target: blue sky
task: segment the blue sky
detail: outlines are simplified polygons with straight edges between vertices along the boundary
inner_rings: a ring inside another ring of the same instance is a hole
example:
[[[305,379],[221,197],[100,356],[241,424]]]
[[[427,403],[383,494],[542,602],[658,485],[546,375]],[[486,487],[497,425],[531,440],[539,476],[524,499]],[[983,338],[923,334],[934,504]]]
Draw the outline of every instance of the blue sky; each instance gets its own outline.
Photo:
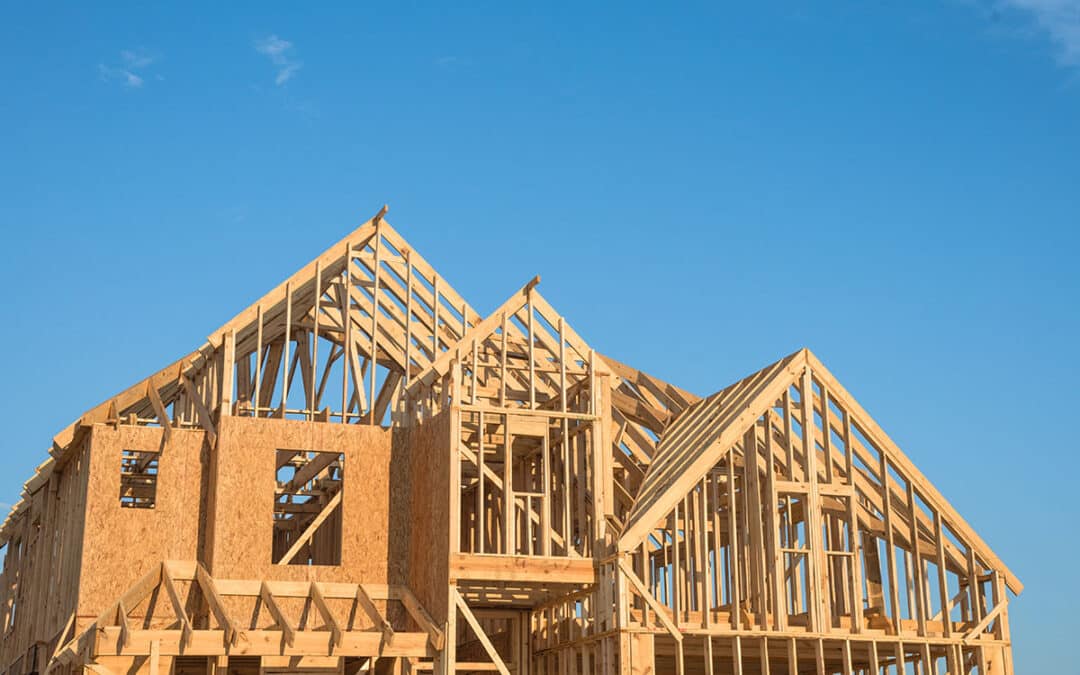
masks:
[[[1069,480],[1079,447],[1067,424],[1076,415],[1080,145],[1080,1],[1004,0],[1000,2],[781,3],[743,9],[634,3],[516,7],[500,2],[467,10],[394,5],[345,9],[266,5],[174,8],[161,3],[109,9],[8,3],[0,21],[0,268],[4,316],[0,502],[12,503],[54,434],[86,409],[191,350],[208,333],[388,202],[389,220],[483,313],[539,272],[544,294],[596,348],[704,395],[804,344],[814,350],[1027,585],[1011,612],[1018,672],[1046,672],[1072,655],[1071,622],[1080,593],[1060,577],[1080,554],[1072,526],[1079,515]]]

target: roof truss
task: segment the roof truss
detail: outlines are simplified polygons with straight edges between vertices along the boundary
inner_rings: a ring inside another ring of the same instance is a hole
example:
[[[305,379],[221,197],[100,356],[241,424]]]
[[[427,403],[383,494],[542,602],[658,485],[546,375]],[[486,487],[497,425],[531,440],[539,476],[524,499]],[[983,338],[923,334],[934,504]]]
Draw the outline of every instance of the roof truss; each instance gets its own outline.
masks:
[[[804,349],[779,361],[688,408],[672,422],[664,436],[619,540],[619,549],[629,551],[640,545],[654,528],[718,464],[734,452],[746,457],[746,433],[757,428],[758,443],[764,446],[767,439],[783,450],[772,460],[785,467],[788,481],[798,483],[851,481],[859,491],[867,522],[881,527],[885,510],[890,509],[897,540],[932,539],[933,532],[947,530],[964,546],[970,548],[985,564],[1001,573],[1009,589],[1018,594],[1024,586],[951,505],[809,350]],[[967,565],[966,557],[957,546],[946,544],[951,563]],[[796,441],[806,420],[813,433],[803,441]],[[815,457],[812,474],[805,459],[811,451]],[[802,405],[802,391],[809,388],[811,394]],[[801,401],[797,407],[791,404],[795,396]],[[822,420],[826,420],[829,432],[825,433]],[[812,444],[800,449],[798,443]]]
[[[167,561],[157,564],[96,619],[88,629],[61,648],[49,665],[49,671],[60,665],[89,664],[103,657],[138,657],[150,655],[155,643],[160,656],[180,656],[321,654],[325,656],[407,657],[428,660],[444,647],[444,633],[407,587],[395,585],[214,579],[195,561]],[[396,613],[386,611],[390,605],[400,605],[404,611]],[[405,618],[392,622],[389,617],[400,615]]]

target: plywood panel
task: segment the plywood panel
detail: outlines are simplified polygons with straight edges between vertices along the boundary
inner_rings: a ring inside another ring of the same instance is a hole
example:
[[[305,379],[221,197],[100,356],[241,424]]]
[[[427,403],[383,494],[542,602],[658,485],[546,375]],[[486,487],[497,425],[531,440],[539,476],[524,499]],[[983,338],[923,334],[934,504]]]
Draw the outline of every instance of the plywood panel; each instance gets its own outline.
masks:
[[[409,453],[410,502],[408,512],[408,523],[401,523],[408,528],[409,548],[408,584],[438,623],[447,620],[447,593],[449,574],[450,454],[450,440],[451,436],[450,411],[445,411],[414,427],[400,431],[398,446]]]
[[[286,580],[308,580],[377,583],[394,583],[390,569],[396,565],[401,577],[401,553],[391,562],[390,498],[391,431],[379,427],[287,420],[226,417],[220,423],[213,492],[213,530],[209,554],[212,575],[219,578]],[[342,565],[276,565],[272,563],[272,514],[275,491],[276,450],[280,449],[322,451],[344,454],[342,557]]]
[[[81,620],[93,619],[154,565],[165,559],[195,559],[197,554],[200,511],[201,458],[204,450],[205,434],[202,430],[172,429],[168,444],[162,445],[162,429],[155,427],[111,426],[100,424],[94,426],[90,435],[88,488],[86,499],[86,520],[78,610]],[[156,503],[153,509],[123,508],[120,504],[120,477],[121,453],[125,450],[160,451]]]

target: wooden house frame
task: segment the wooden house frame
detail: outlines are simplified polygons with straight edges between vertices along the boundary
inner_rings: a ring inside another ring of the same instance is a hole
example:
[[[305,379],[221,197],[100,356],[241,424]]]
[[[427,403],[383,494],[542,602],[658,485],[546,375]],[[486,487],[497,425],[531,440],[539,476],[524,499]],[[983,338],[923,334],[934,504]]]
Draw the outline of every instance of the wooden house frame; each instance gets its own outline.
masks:
[[[596,352],[542,296],[534,278],[487,316],[480,315],[385,221],[386,208],[209,336],[198,349],[86,412],[58,434],[0,530],[0,675],[91,673],[102,675],[412,672],[559,675],[599,673],[1012,675],[1008,599],[1023,589],[1019,580],[810,351],[799,350],[704,399]]]

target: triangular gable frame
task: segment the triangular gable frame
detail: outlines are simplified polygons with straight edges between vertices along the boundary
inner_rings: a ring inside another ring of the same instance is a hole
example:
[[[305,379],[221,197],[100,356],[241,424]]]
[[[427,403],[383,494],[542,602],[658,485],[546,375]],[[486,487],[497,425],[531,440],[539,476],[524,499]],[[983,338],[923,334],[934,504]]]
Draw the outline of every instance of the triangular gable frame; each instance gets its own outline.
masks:
[[[292,327],[311,323],[315,313],[315,298],[320,298],[324,335],[336,330],[331,298],[342,299],[335,287],[351,261],[349,297],[352,356],[371,342],[377,342],[379,374],[368,361],[354,358],[348,367],[354,388],[364,393],[367,413],[349,413],[353,420],[368,416],[380,419],[404,384],[457,342],[481,317],[385,219],[385,208],[213,332],[198,349],[90,409],[54,437],[48,461],[40,466],[0,528],[0,542],[9,536],[25,499],[46,482],[53,471],[64,467],[85,431],[95,424],[137,418],[140,424],[153,421],[167,430],[178,423],[179,411],[186,411],[187,423],[205,429],[213,440],[219,403],[231,405],[234,385],[242,395],[242,360],[250,359],[262,325],[262,343],[265,349],[271,340],[282,340],[287,316]],[[297,345],[290,358],[293,364],[306,356],[303,345]],[[378,318],[372,318],[374,292],[380,291]],[[341,311],[337,309],[336,322],[340,324]],[[370,340],[373,329],[378,340]],[[275,414],[261,409],[258,414]]]
[[[507,352],[516,348],[531,352],[527,357],[535,367],[540,364],[553,364],[571,373],[571,378],[591,371],[592,375],[611,375],[611,369],[550,305],[536,289],[541,279],[538,275],[524,285],[501,305],[473,327],[424,371],[417,375],[406,389],[406,395],[413,400],[421,399],[425,390],[431,394],[456,363],[471,369],[472,359],[486,342],[500,343],[505,339]],[[543,325],[552,326],[557,334],[553,335]],[[532,316],[542,316],[544,321],[532,320]],[[533,406],[540,405],[537,400],[528,403]],[[534,338],[530,346],[529,330]],[[520,321],[524,329],[514,321]]]
[[[441,319],[439,324],[441,348],[454,343],[478,318],[477,313],[384,219],[385,209],[335,244],[212,333],[201,347],[162,370],[91,409],[54,438],[54,456],[69,446],[78,428],[106,420],[111,409],[121,416],[154,408],[147,390],[153,387],[167,406],[181,393],[183,376],[194,379],[224,344],[227,336],[234,336],[236,356],[248,351],[261,323],[265,327],[274,326],[283,321],[287,310],[293,313],[294,318],[312,311],[314,306],[316,279],[321,276],[319,295],[326,292],[333,281],[345,271],[347,259],[363,260],[361,251],[378,234],[391,246],[408,257],[408,261],[421,274],[433,280],[441,302],[435,300],[432,293],[414,290],[418,304],[423,302],[426,310],[444,302],[455,308],[462,318],[461,325],[456,327]],[[413,368],[426,366],[430,359],[413,351]],[[263,341],[270,341],[285,330],[281,326],[276,333],[264,328]],[[388,301],[380,298],[384,313]],[[380,270],[380,277],[386,279],[386,270]]]
[[[863,436],[886,456],[890,467],[896,471],[927,506],[941,515],[944,525],[973,550],[988,566],[1001,574],[1008,588],[1018,595],[1023,589],[1022,583],[847,391],[807,348],[775,363],[690,407],[669,426],[658,447],[656,460],[651,467],[618,542],[619,551],[631,552],[648,537],[655,523],[664,518],[705,475],[731,451],[741,452],[739,444],[762,416],[767,414],[787,389],[800,383],[809,370],[812,380],[824,386],[830,398],[844,407]],[[812,394],[815,410],[819,415],[822,404],[819,394]],[[897,495],[897,488],[889,477],[890,494]]]

